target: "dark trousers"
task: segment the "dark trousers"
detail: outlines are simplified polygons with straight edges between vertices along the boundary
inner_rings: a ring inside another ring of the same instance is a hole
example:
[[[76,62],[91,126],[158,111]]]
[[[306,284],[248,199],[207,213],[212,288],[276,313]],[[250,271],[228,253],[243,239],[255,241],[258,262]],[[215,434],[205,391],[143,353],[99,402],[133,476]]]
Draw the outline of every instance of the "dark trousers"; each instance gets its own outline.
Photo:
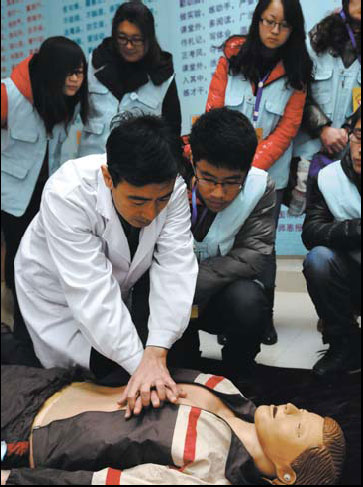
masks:
[[[265,270],[259,279],[265,287],[267,297],[269,302],[269,306],[270,314],[274,313],[273,312],[275,297],[275,289],[276,285],[277,267],[276,251],[275,247],[273,253],[268,258],[266,265]],[[277,197],[277,201],[275,209],[275,224],[277,230],[284,194],[284,190],[278,190],[276,193]]]
[[[348,255],[325,247],[315,247],[308,255],[304,264],[304,274],[307,281],[308,291],[319,316],[324,321],[324,342],[329,343],[342,337],[356,336],[359,331],[354,316],[361,313],[361,266],[349,259]]]
[[[188,328],[181,339],[175,343],[173,347],[168,354],[168,368],[183,368],[198,369],[198,364],[200,356],[199,349],[199,340],[198,331]],[[147,272],[135,286],[133,291],[131,315],[139,336],[145,347],[148,337],[149,302],[150,286],[149,275]],[[98,383],[107,386],[115,386],[125,384],[129,381],[130,375],[119,365],[107,358],[103,356],[92,347],[90,362],[90,368],[95,376]]]
[[[241,369],[252,364],[255,357],[260,351],[261,337],[264,331],[269,305],[263,287],[252,280],[241,279],[225,287],[212,298],[206,309],[198,320],[194,321],[192,327],[213,334],[226,336],[227,342],[222,351],[223,359],[226,365],[236,370]]]

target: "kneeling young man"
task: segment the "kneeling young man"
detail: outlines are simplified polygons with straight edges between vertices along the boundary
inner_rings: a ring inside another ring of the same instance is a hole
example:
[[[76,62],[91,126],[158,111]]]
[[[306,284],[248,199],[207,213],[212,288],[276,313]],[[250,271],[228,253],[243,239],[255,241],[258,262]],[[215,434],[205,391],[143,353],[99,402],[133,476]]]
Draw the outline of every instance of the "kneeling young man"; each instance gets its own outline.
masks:
[[[328,343],[330,347],[326,354],[315,364],[313,371],[319,377],[329,377],[338,373],[356,372],[361,370],[361,332],[355,316],[361,315],[361,143],[361,108],[352,118],[350,134],[350,145],[343,160],[332,164],[320,172],[317,181],[314,182],[303,231],[303,240],[310,252],[304,264],[304,270],[310,296],[317,310],[320,320],[324,343]]]
[[[192,228],[195,250],[200,265],[194,302],[198,307],[198,320],[194,323],[197,328],[213,334],[222,334],[228,339],[223,351],[223,360],[231,373],[248,373],[255,363],[254,359],[260,350],[261,338],[267,321],[268,305],[263,286],[258,280],[264,268],[268,256],[272,253],[275,239],[274,210],[276,198],[274,184],[265,171],[251,167],[257,145],[257,137],[251,124],[243,114],[226,108],[222,108],[206,113],[194,124],[190,138],[192,157],[192,170],[188,178],[192,211]]]
[[[169,374],[167,364],[168,352],[181,337],[188,326],[198,270],[190,230],[190,213],[185,182],[178,175],[182,155],[180,141],[159,118],[147,116],[122,121],[112,132],[107,142],[107,154],[91,156],[66,162],[50,179],[44,190],[40,211],[29,227],[23,239],[15,262],[17,294],[22,315],[33,342],[36,355],[45,368],[80,366],[92,370],[100,381],[115,370],[119,383],[122,375],[132,376],[124,398],[129,400],[130,411],[138,411],[151,403],[157,407],[166,399],[177,401],[178,391]],[[150,312],[145,323],[137,323],[134,318],[134,293],[143,275],[150,272],[150,292],[144,299],[150,303]]]

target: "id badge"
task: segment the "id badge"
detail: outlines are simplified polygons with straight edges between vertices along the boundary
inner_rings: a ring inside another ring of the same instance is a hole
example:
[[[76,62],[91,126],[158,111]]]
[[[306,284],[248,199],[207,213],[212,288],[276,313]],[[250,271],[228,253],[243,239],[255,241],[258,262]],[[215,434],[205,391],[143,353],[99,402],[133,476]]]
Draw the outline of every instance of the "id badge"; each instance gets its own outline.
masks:
[[[259,144],[263,139],[264,137],[264,132],[263,128],[256,128],[256,133],[258,141]]]
[[[193,305],[192,309],[191,318],[192,319],[198,319],[199,317],[199,306],[197,305]]]
[[[361,87],[357,87],[353,88],[353,109],[355,113],[359,108],[361,105]]]

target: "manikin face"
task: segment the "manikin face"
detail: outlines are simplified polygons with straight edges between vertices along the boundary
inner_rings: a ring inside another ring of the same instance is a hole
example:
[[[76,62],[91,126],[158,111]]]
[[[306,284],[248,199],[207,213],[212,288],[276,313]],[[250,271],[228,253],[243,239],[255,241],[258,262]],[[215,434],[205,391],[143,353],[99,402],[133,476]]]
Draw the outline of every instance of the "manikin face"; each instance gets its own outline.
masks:
[[[289,40],[292,30],[291,26],[287,22],[285,18],[284,8],[281,0],[272,0],[268,8],[263,12],[260,24],[260,39],[264,46],[270,49],[277,49],[281,47]]]
[[[302,453],[311,448],[323,446],[323,438],[324,420],[321,416],[299,409],[291,404],[279,406],[262,406],[257,409],[255,416],[255,423],[258,437],[264,452],[271,462],[275,465],[278,476],[282,478],[285,473],[289,473],[292,479],[295,475],[290,466]]]
[[[360,22],[361,22],[361,0],[350,0],[349,5],[349,11],[350,15],[355,21]]]
[[[102,172],[106,186],[111,190],[114,204],[117,211],[130,225],[136,228],[143,228],[149,226],[160,213],[164,210],[171,198],[175,184],[175,180],[160,184],[152,184],[141,187],[134,186],[124,181],[114,187],[107,166],[102,166]]]
[[[351,136],[350,143],[351,151],[351,155],[353,163],[354,171],[359,175],[361,175],[361,120],[359,120],[354,131],[354,132]]]
[[[198,191],[208,209],[213,212],[217,213],[227,208],[236,198],[240,191],[246,175],[240,170],[233,170],[221,168],[217,168],[203,159],[196,164],[195,171],[198,182]],[[215,185],[216,181],[217,182],[222,184]]]
[[[127,21],[123,21],[118,25],[117,32],[117,44],[120,55],[122,56],[124,60],[131,63],[135,63],[141,61],[144,57],[146,53],[146,49],[145,40],[140,29],[136,25],[132,23]]]
[[[63,92],[66,96],[75,96],[80,89],[83,83],[84,79],[84,68],[82,63],[81,66],[76,70],[72,73],[68,73],[70,74],[66,76]]]

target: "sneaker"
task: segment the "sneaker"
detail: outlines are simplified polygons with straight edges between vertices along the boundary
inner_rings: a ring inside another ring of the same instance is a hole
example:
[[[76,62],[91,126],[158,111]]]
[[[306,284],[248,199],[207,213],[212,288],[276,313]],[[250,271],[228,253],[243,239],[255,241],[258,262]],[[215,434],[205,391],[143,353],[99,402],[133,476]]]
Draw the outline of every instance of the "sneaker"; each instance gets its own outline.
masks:
[[[333,342],[328,350],[321,352],[325,355],[317,362],[313,368],[313,372],[317,377],[322,378],[328,377],[337,374],[353,374],[361,371],[361,350],[360,339],[358,344],[356,339],[349,338]]]

